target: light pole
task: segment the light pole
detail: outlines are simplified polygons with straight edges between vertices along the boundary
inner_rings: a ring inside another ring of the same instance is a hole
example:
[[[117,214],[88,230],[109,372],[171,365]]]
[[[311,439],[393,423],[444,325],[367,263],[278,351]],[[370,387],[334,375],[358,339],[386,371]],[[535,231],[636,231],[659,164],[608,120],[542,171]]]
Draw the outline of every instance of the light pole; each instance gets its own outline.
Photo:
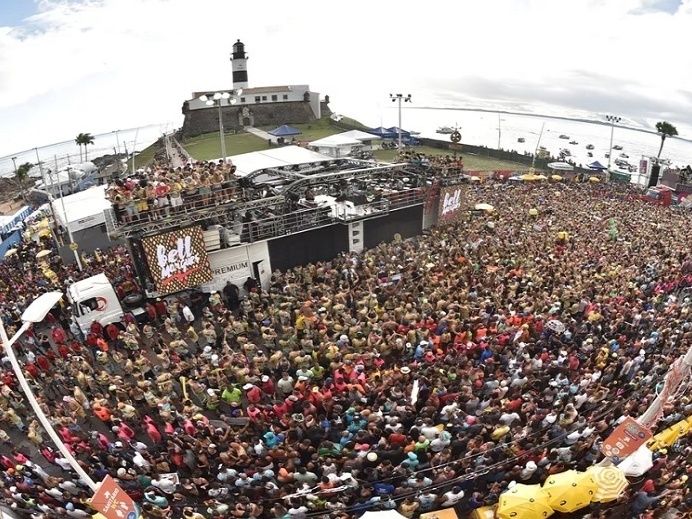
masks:
[[[240,89],[231,93],[227,92],[217,92],[210,96],[206,95],[202,95],[198,99],[202,101],[207,105],[212,106],[216,105],[218,109],[219,134],[221,150],[224,165],[225,165],[227,156],[226,152],[224,131],[222,115],[222,109],[223,101],[226,100],[226,106],[235,104],[237,101],[235,97],[242,94],[242,89]]]
[[[12,347],[15,342],[29,329],[32,324],[43,321],[45,317],[64,295],[60,292],[48,292],[37,298],[23,313],[21,317],[23,324],[10,340],[7,335],[2,319],[0,319],[0,338],[4,347],[4,350],[21,387],[39,421],[54,443],[71,466],[79,476],[93,491],[97,491],[97,483],[87,474],[67,448],[57,433],[35,397],[25,377]]]
[[[402,102],[412,102],[412,97],[409,93],[405,96],[399,93],[397,94],[390,94],[390,98],[392,102],[398,102],[398,130],[397,128],[398,136],[398,149],[401,150],[402,146]]]
[[[608,164],[606,176],[606,182],[610,182],[610,173],[612,156],[614,128],[615,124],[620,122],[621,118],[617,116],[611,115],[606,115],[606,120],[611,123],[611,127],[610,142],[608,160]]]

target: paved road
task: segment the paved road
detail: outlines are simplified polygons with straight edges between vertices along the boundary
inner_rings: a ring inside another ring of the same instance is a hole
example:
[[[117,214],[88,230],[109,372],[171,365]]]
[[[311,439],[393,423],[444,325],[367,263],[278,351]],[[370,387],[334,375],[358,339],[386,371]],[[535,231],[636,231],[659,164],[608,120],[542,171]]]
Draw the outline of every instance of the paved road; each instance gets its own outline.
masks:
[[[268,133],[262,130],[252,127],[245,127],[245,131],[254,135],[266,141],[273,140],[271,141],[276,141],[276,138]]]

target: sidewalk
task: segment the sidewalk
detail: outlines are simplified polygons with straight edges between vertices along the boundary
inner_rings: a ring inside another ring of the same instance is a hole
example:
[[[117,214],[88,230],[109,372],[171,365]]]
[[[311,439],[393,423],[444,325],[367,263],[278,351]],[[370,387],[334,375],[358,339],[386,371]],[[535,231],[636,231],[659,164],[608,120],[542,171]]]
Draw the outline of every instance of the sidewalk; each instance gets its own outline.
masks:
[[[271,140],[275,142],[276,142],[276,138],[268,133],[262,130],[252,127],[244,127],[245,131],[254,135],[266,141],[270,141]]]

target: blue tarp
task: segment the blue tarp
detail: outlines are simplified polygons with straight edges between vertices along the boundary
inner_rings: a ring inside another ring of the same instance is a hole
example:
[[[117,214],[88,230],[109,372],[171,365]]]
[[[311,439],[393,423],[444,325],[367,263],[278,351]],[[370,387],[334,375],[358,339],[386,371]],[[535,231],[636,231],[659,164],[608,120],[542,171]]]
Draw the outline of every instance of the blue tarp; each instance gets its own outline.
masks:
[[[595,161],[587,166],[590,167],[588,168],[595,170],[605,170],[608,168],[607,167],[602,165],[599,161]]]
[[[8,236],[5,240],[0,243],[0,260],[4,258],[5,253],[21,240],[23,234],[19,231],[15,231],[15,232]]]
[[[399,131],[399,127],[390,127],[392,128],[387,128],[386,131],[391,132],[398,136]],[[401,129],[401,133],[402,137],[410,137],[410,132],[407,131],[403,129]]]
[[[271,135],[277,137],[284,137],[298,135],[302,133],[302,132],[294,128],[287,125],[283,125],[268,132]]]
[[[383,139],[393,139],[398,137],[398,134],[387,129],[383,127],[377,127],[366,132],[377,136]]]

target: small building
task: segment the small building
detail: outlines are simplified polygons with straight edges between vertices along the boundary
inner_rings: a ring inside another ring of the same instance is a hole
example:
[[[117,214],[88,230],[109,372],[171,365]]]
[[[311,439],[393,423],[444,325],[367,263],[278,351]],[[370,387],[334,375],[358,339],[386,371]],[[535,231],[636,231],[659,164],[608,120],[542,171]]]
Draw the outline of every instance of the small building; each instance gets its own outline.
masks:
[[[219,126],[218,118],[220,110],[224,129],[237,131],[249,126],[266,126],[288,124],[309,123],[321,118],[323,111],[323,106],[318,92],[311,91],[308,84],[250,87],[247,66],[247,57],[244,44],[238,40],[234,45],[231,59],[233,70],[233,87],[193,92],[190,99],[184,102],[182,112],[185,117],[182,129],[183,138],[217,131]],[[229,93],[225,98],[213,99],[216,93]],[[199,99],[205,95],[210,101]]]

